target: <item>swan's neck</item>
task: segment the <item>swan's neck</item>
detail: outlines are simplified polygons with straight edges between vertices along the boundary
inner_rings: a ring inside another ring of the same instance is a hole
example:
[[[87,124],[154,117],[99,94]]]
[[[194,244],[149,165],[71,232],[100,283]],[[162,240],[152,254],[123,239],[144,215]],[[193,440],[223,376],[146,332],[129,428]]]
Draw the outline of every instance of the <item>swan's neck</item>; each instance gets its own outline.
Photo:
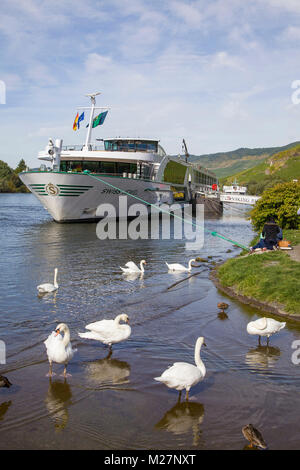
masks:
[[[55,270],[54,273],[54,286],[57,287],[58,287],[57,280],[57,270]]]
[[[144,272],[144,268],[142,260],[140,263],[140,268],[142,272]]]
[[[121,319],[121,315],[119,315],[114,319],[114,323],[118,325],[120,324]]]
[[[188,267],[189,270],[191,270],[192,266],[193,259],[192,261],[192,258],[189,262]]]
[[[194,354],[195,361],[197,368],[201,371],[202,375],[205,375],[206,371],[205,365],[201,359],[200,354],[200,352],[202,344],[201,342],[197,342],[195,348],[195,356]]]
[[[69,329],[67,329],[65,330],[64,331],[63,344],[65,347],[69,345],[68,344],[70,343],[70,333]]]

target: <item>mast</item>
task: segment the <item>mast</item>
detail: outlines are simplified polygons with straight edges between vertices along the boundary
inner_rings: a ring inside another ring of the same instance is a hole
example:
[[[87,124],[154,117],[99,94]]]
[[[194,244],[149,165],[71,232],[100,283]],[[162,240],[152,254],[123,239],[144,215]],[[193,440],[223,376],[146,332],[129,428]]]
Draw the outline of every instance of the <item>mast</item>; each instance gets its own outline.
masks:
[[[96,99],[95,97],[101,93],[99,92],[98,92],[91,94],[87,94],[86,96],[90,97],[91,101],[91,110],[89,124],[86,139],[84,150],[89,150],[89,146],[91,139],[92,126],[94,117],[94,113],[96,101]]]

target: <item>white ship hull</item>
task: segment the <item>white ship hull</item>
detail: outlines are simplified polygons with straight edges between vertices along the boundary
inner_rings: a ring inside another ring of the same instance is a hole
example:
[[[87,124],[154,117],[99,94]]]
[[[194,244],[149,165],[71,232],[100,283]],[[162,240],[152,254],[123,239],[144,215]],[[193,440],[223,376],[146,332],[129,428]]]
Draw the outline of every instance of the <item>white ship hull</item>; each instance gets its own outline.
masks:
[[[100,175],[94,175],[106,182],[102,182],[86,174],[72,174],[56,172],[40,172],[26,172],[19,174],[20,178],[27,187],[39,200],[44,207],[51,215],[56,222],[89,221],[95,221],[101,218],[97,212],[99,205],[107,203],[111,204],[115,209],[117,217],[119,217],[119,197],[125,194],[113,187],[118,188],[151,204],[172,203],[172,192],[170,189],[170,185],[158,182],[131,178],[116,177]],[[134,204],[141,202],[134,197],[127,196],[127,206],[128,208]]]

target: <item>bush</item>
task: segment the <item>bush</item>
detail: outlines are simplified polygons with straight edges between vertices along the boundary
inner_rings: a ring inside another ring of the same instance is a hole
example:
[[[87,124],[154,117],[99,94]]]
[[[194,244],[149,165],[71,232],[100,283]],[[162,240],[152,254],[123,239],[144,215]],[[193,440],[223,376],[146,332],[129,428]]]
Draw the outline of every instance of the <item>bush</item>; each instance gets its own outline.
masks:
[[[264,191],[260,199],[259,199],[250,213],[251,221],[253,226],[256,231],[261,231],[268,217],[272,216],[280,226],[280,227],[290,229],[300,229],[300,216],[297,215],[297,211],[300,207],[300,183],[288,182],[290,183],[280,183]]]

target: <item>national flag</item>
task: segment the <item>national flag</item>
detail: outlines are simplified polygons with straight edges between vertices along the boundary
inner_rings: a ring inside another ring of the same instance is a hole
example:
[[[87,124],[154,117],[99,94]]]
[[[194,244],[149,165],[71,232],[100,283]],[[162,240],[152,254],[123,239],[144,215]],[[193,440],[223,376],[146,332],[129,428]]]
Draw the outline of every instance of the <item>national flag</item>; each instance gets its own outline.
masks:
[[[109,111],[106,111],[99,114],[99,115],[95,117],[93,121],[92,128],[94,128],[98,126],[103,124],[105,119],[108,112]],[[87,129],[89,126],[89,124],[87,124],[86,127]]]
[[[98,125],[102,125],[103,124],[105,119],[108,112],[109,111],[106,111],[99,114],[99,115],[94,118],[92,127],[94,128],[98,126]]]
[[[73,126],[73,130],[76,131],[77,129],[78,127],[79,129],[78,124],[79,115],[78,112],[75,118]]]
[[[77,122],[78,130],[80,128],[80,124],[79,123],[84,120],[84,111],[79,117]]]

